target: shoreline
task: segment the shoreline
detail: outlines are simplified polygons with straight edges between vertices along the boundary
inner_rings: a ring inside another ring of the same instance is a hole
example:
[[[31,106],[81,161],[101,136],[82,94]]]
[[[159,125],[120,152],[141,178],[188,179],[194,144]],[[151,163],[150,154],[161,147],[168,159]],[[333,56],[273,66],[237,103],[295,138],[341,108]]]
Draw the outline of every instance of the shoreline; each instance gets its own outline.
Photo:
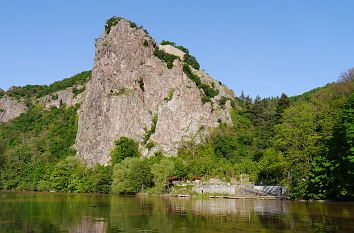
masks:
[[[229,196],[217,195],[209,194],[211,195],[203,194],[204,195],[196,194],[173,194],[169,193],[165,194],[150,194],[146,193],[128,194],[106,193],[84,193],[62,192],[52,192],[30,191],[22,191],[4,190],[0,190],[0,193],[20,193],[24,194],[28,193],[29,194],[58,194],[67,195],[65,194],[74,195],[98,195],[107,196],[111,195],[120,196],[132,197],[147,196],[153,197],[170,198],[181,198],[194,200],[203,199],[205,200],[210,199],[222,199],[245,200],[274,200],[283,201],[306,202],[310,202],[329,203],[327,202],[336,203],[334,202],[341,203],[343,202],[348,203],[354,202],[353,200],[314,200],[312,199],[308,200],[300,199],[292,200],[288,198],[290,197],[284,196]]]

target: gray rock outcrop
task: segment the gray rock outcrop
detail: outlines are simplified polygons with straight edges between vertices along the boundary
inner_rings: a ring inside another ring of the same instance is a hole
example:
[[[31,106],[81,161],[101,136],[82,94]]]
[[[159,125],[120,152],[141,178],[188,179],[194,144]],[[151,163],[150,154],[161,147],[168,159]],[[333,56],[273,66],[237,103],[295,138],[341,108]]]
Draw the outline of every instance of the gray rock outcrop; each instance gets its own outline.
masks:
[[[0,122],[6,122],[11,120],[19,116],[23,113],[26,112],[27,108],[25,104],[24,103],[11,98],[5,95],[1,97],[0,98]]]
[[[179,59],[175,59],[173,69],[168,69],[166,64],[153,55],[153,51],[158,44],[141,29],[131,27],[128,21],[121,19],[117,25],[112,27],[109,34],[103,33],[102,37],[95,42],[96,51],[91,83],[86,88],[83,98],[83,102],[79,111],[78,132],[76,140],[77,155],[83,158],[92,166],[97,163],[108,164],[110,160],[110,152],[113,148],[113,142],[123,136],[129,137],[139,142],[141,151],[144,156],[149,156],[160,150],[167,156],[175,156],[180,142],[191,139],[198,141],[202,135],[209,132],[208,127],[218,127],[218,119],[231,125],[231,118],[229,114],[230,102],[228,101],[223,109],[219,106],[218,101],[221,97],[234,98],[233,91],[215,81],[203,71],[192,70],[201,77],[202,83],[213,83],[214,88],[219,89],[219,94],[212,99],[213,104],[201,102],[201,91],[193,81],[189,79],[183,71],[183,62]],[[155,132],[152,132],[150,137],[146,136],[154,125],[153,119],[157,119]],[[155,145],[149,150],[145,144]],[[144,40],[148,41],[148,47],[143,46]]]
[[[83,97],[85,94],[85,92],[80,93],[76,96],[73,92],[73,87],[69,87],[69,88],[64,89],[45,96],[38,99],[38,103],[45,107],[45,108],[49,108],[53,106],[58,108],[64,105],[68,107],[72,106],[76,104],[81,104],[83,99]],[[78,89],[84,88],[84,86],[80,85],[78,86],[74,86]],[[85,85],[87,87],[89,86],[90,82],[89,80]]]

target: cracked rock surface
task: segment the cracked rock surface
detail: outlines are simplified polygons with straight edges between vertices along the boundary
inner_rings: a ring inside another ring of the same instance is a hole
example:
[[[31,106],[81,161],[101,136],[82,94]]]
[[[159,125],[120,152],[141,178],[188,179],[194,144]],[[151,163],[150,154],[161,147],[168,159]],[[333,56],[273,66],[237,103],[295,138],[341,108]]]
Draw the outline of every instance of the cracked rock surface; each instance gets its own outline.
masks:
[[[201,91],[193,81],[189,79],[183,71],[183,62],[179,59],[175,59],[173,69],[168,69],[165,63],[153,55],[153,51],[158,44],[141,29],[137,28],[131,28],[129,22],[123,19],[117,25],[112,27],[108,35],[105,31],[101,38],[95,41],[96,49],[91,81],[82,97],[82,104],[79,111],[78,130],[76,141],[77,155],[85,159],[90,166],[94,166],[96,163],[109,164],[110,158],[110,152],[113,148],[113,142],[123,136],[132,138],[140,143],[140,150],[144,156],[150,156],[160,150],[167,156],[176,156],[178,146],[181,141],[192,139],[198,141],[202,135],[208,132],[208,127],[218,127],[218,118],[231,125],[231,119],[229,114],[230,102],[227,102],[224,109],[218,105],[218,101],[221,97],[234,98],[234,92],[215,81],[203,71],[192,70],[201,77],[203,83],[213,84],[219,91],[219,95],[212,99],[213,103],[201,104]],[[153,118],[157,115],[156,131],[146,141],[146,135],[153,125]],[[148,150],[146,145],[152,142],[155,146]],[[148,47],[143,46],[144,40],[148,41]],[[170,48],[170,52],[176,51]]]

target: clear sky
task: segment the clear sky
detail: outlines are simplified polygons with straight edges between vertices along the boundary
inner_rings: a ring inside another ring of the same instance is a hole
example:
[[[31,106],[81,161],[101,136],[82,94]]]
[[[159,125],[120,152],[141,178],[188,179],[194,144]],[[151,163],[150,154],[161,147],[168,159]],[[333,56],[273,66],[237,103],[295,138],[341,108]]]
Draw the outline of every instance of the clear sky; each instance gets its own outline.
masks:
[[[236,95],[240,95],[241,90],[254,97],[258,94],[262,97],[276,96],[284,92],[290,96],[299,94],[337,80],[340,73],[354,66],[354,0],[257,0],[203,1],[197,0],[189,1],[181,0],[177,1],[77,0],[44,1],[34,0],[0,0],[0,88],[6,90],[11,86],[20,86],[28,84],[49,84],[93,67],[94,53],[94,39],[100,37],[104,29],[105,20],[113,16],[120,16],[131,20],[145,27],[153,38],[159,42],[163,39],[173,41],[188,48],[197,59],[205,71],[234,90]]]

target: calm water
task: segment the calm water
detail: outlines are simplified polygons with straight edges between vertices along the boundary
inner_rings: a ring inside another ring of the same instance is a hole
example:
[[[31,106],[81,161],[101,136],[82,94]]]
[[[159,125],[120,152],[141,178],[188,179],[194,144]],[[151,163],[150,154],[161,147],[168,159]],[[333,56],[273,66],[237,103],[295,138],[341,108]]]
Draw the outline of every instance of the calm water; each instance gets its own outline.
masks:
[[[254,200],[235,200],[221,199],[195,200],[172,198],[148,197],[132,197],[112,195],[68,194],[40,193],[16,193],[0,192],[0,232],[137,232],[201,232],[205,233],[214,232],[354,232],[354,203],[311,203],[286,201]]]

